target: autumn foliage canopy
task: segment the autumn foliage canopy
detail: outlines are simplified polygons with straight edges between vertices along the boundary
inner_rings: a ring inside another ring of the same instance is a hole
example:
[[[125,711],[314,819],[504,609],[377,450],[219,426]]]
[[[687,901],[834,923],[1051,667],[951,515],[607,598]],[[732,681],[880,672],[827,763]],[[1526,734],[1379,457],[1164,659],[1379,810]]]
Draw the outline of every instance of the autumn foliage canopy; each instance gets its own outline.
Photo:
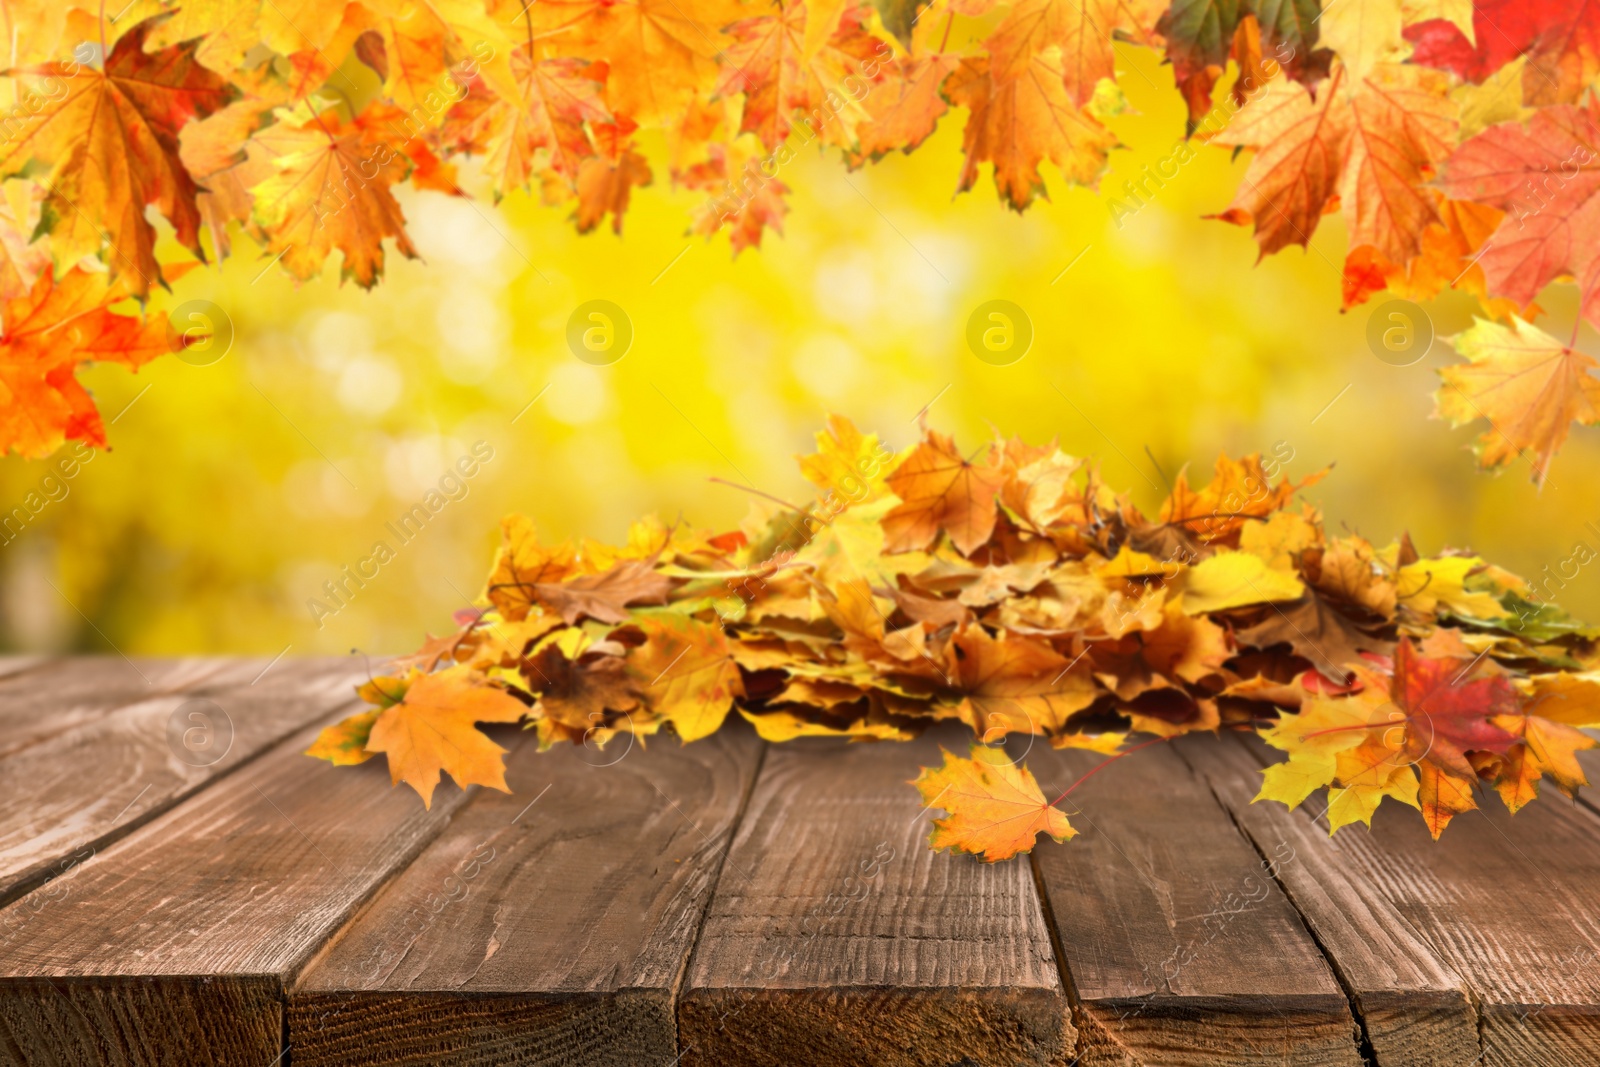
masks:
[[[1296,806],[1322,791],[1329,828],[1368,821],[1385,797],[1418,809],[1434,835],[1491,790],[1514,812],[1548,786],[1571,796],[1586,781],[1574,753],[1595,745],[1579,728],[1600,724],[1600,636],[1542,600],[1523,580],[1467,552],[1422,557],[1406,537],[1380,548],[1357,536],[1329,536],[1316,510],[1294,498],[1328,472],[1274,484],[1278,457],[1219,458],[1210,481],[1195,488],[1181,472],[1157,515],[1147,516],[1102,482],[1096,465],[1049,446],[999,439],[968,455],[936,430],[899,454],[835,416],[799,466],[821,495],[808,506],[757,506],[740,530],[717,534],[648,517],[633,526],[626,544],[541,543],[530,520],[510,516],[479,605],[458,615],[458,626],[361,688],[372,708],[325,730],[309,754],[347,765],[386,755],[391,776],[430,800],[441,778],[505,789],[503,751],[477,724],[520,722],[548,745],[642,743],[667,728],[685,743],[710,735],[737,713],[771,742],[823,735],[865,742],[905,740],[946,719],[971,727],[972,754],[951,754],[916,780],[926,803],[942,810],[931,843],[999,860],[1031,848],[1040,831],[1063,841],[1075,831],[1003,747],[1008,735],[1025,735],[1118,758],[1140,746],[1193,732],[1254,731],[1288,758],[1267,768],[1259,797]]]
[[[1188,106],[1192,142],[1251,152],[1237,195],[1216,217],[1251,228],[1264,254],[1309,241],[1325,214],[1340,213],[1350,241],[1342,272],[1347,307],[1385,289],[1416,301],[1456,286],[1480,296],[1486,319],[1456,341],[1467,362],[1447,370],[1438,413],[1457,422],[1488,420],[1478,450],[1489,467],[1525,456],[1541,481],[1572,424],[1600,420],[1593,360],[1531,325],[1536,294],[1554,279],[1580,286],[1583,316],[1600,323],[1600,106],[1590,89],[1600,61],[1600,8],[1573,0],[1358,0],[1219,3],[1151,0],[519,0],[134,0],[117,12],[98,1],[11,0],[0,11],[10,53],[0,98],[0,451],[43,457],[67,438],[105,445],[103,419],[74,375],[85,361],[139,365],[188,341],[143,303],[198,260],[243,254],[307,280],[337,252],[342,277],[373,286],[390,254],[415,255],[394,189],[401,183],[462,197],[464,182],[496,199],[526,190],[569,213],[578,229],[618,228],[640,187],[666,182],[704,194],[685,226],[708,237],[726,229],[735,253],[784,225],[787,165],[800,150],[825,148],[852,169],[922,144],[941,122],[961,123],[965,158],[954,185],[967,191],[987,172],[1004,201],[1020,211],[1045,194],[1045,162],[1069,184],[1097,187],[1118,141],[1105,122],[1120,110],[1115,41],[1161,51]],[[1164,176],[1151,170],[1104,193],[1116,219],[1153,197]]]

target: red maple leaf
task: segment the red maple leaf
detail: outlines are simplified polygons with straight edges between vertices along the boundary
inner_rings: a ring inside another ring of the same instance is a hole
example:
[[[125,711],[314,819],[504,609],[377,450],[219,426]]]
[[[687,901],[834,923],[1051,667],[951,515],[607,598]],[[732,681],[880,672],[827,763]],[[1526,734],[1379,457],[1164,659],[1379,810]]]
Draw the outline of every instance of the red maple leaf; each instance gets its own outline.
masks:
[[[1474,7],[1474,45],[1455,24],[1438,18],[1408,26],[1403,34],[1415,45],[1412,62],[1450,71],[1476,84],[1522,55],[1529,57],[1523,80],[1525,103],[1532,106],[1575,101],[1582,94],[1600,59],[1600,0],[1476,0]]]
[[[1402,641],[1397,650],[1391,695],[1404,714],[1406,755],[1416,762],[1428,761],[1470,780],[1477,776],[1464,754],[1469,750],[1504,754],[1517,738],[1489,720],[1494,716],[1518,712],[1521,697],[1507,678],[1500,676],[1469,678],[1478,660],[1461,657],[1428,658],[1419,653],[1408,639]]]

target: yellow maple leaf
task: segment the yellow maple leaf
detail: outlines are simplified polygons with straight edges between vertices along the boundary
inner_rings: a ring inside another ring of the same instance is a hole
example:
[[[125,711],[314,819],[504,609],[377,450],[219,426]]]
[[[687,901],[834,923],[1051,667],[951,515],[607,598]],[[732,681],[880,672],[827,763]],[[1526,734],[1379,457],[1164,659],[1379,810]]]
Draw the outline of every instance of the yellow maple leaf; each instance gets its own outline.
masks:
[[[941,747],[945,762],[938,768],[924,768],[914,782],[927,808],[941,808],[948,814],[935,820],[929,839],[930,848],[978,855],[984,862],[996,862],[1033,849],[1037,835],[1044,832],[1060,843],[1076,835],[1065,814],[1046,801],[1033,774],[1025,767],[1008,761],[1003,753],[974,742],[970,758],[957,757]]]
[[[1435,559],[1423,559],[1399,568],[1396,578],[1396,595],[1399,602],[1415,611],[1432,615],[1442,607],[1454,614],[1483,619],[1499,618],[1509,614],[1496,596],[1469,581],[1485,568],[1482,558],[1452,556]]]
[[[524,515],[508,515],[502,521],[502,543],[497,552],[487,585],[486,595],[507,621],[518,621],[526,618],[537,605],[535,585],[563,581],[577,570],[576,554],[570,544],[548,546],[540,545],[535,524]]]
[[[1335,756],[1339,786],[1330,789],[1327,816],[1331,835],[1343,826],[1359,821],[1370,826],[1372,816],[1383,799],[1388,798],[1419,808],[1417,775],[1399,748],[1390,744],[1380,736],[1374,736],[1356,747],[1339,753]]]
[[[645,633],[647,642],[627,655],[628,670],[649,708],[672,723],[685,743],[711,735],[721,726],[736,698],[744,693],[738,666],[731,657],[728,638],[722,626],[668,611],[642,616],[632,623]]]
[[[887,476],[895,461],[895,455],[882,445],[877,434],[863,434],[849,418],[831,413],[826,429],[815,432],[817,451],[811,454],[796,457],[805,478],[826,492],[836,493],[849,503],[863,503],[879,499],[888,494]]]
[[[1578,727],[1600,726],[1600,672],[1577,673],[1557,672],[1534,677],[1528,684],[1532,691],[1533,698],[1526,708],[1527,713],[1555,722]]]
[[[1181,606],[1187,614],[1196,615],[1247,605],[1299,599],[1304,592],[1304,585],[1294,573],[1274,568],[1260,556],[1246,552],[1220,552],[1187,569]]]
[[[326,760],[336,766],[348,766],[363,763],[377,753],[366,749],[372,727],[383,710],[375,709],[357,713],[323,729],[312,746],[305,751],[305,755]]]
[[[781,710],[756,714],[740,709],[741,715],[754,726],[759,736],[769,742],[784,742],[803,737],[844,737],[853,740],[884,740],[903,741],[912,739],[913,734],[889,722],[874,722],[863,719],[838,727],[805,719],[791,712]]]
[[[1415,765],[1419,778],[1418,801],[1426,824],[1436,841],[1453,816],[1477,809],[1477,805],[1472,793],[1474,781],[1451,773],[1427,760]]]
[[[1499,467],[1521,456],[1531,464],[1533,480],[1542,485],[1556,452],[1566,440],[1571,424],[1591,425],[1600,420],[1600,381],[1591,372],[1597,361],[1514,316],[1509,326],[1483,319],[1448,340],[1468,362],[1439,369],[1444,383],[1436,395],[1436,414],[1458,426],[1483,418],[1490,425],[1473,446],[1483,467]]]

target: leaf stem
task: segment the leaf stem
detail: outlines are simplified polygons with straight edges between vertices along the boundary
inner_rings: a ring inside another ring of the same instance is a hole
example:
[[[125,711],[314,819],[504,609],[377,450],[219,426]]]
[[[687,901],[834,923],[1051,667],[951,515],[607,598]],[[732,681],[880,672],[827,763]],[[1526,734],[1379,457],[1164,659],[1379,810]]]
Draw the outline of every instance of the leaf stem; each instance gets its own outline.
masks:
[[[707,479],[712,482],[729,486],[758,496],[780,505],[799,514],[808,515],[807,511],[792,504],[787,501],[753,487],[713,476]]]
[[[1110,764],[1142,749],[1171,740],[1171,737],[1162,737],[1145,742],[1110,757],[1095,766],[1081,776],[1064,790],[1055,800],[1051,801],[1051,807],[1059,803],[1084,782]]]

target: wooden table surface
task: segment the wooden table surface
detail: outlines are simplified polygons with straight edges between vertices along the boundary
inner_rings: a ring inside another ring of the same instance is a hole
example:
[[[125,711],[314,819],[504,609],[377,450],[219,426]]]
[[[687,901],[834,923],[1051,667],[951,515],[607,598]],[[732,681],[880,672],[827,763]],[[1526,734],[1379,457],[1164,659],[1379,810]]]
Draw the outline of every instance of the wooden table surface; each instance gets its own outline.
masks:
[[[339,770],[301,755],[321,726],[349,712],[362,668],[348,660],[0,658],[0,1064],[51,1065],[573,1065],[577,1067],[910,1067],[1301,1065],[1600,1065],[1600,815],[1552,793],[1510,820],[1496,802],[1457,820],[1435,845],[1412,810],[1384,807],[1370,833],[1356,826],[1331,839],[1310,811],[1251,804],[1265,752],[1237,737],[1190,737],[1110,765],[1072,794],[1078,839],[994,866],[926,850],[929,817],[906,781],[963,735],[938,732],[911,744],[762,743],[743,725],[686,747],[665,736],[643,746],[537,752],[531,734],[501,728],[513,794],[441,786],[429,812],[408,788],[390,789],[382,759]],[[1026,759],[1050,794],[1100,757],[1038,747]]]

